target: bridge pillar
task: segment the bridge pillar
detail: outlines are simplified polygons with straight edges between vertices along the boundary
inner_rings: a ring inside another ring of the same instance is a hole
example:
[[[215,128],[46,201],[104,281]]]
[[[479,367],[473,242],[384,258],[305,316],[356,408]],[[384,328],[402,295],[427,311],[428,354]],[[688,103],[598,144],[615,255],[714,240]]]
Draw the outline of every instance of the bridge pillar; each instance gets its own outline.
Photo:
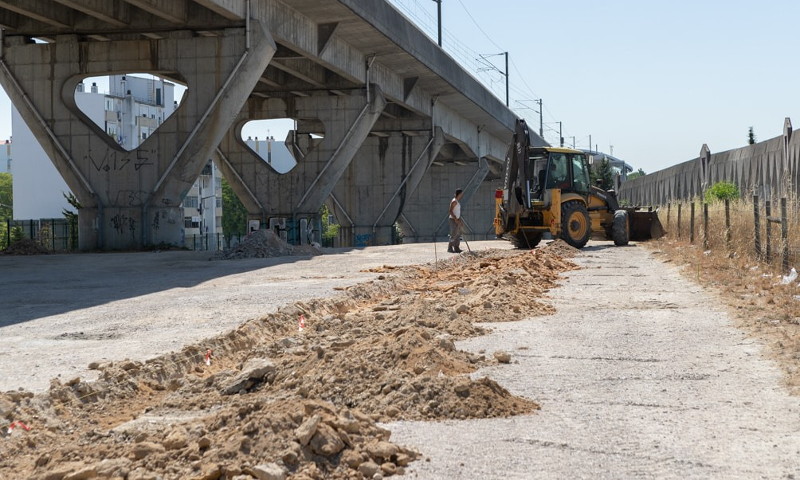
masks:
[[[247,209],[251,219],[257,219],[273,228],[286,229],[290,241],[304,244],[310,241],[320,241],[319,212],[384,109],[386,102],[380,90],[373,85],[368,92],[361,89],[340,96],[319,95],[289,99],[269,99],[251,98],[236,122],[236,127],[229,130],[220,145],[219,168]],[[290,132],[285,143],[295,157],[297,164],[290,172],[280,174],[248,147],[241,138],[241,127],[249,120],[288,117],[315,124],[322,123],[324,138],[312,138],[308,133]]]
[[[466,225],[465,233],[473,238],[490,238],[485,234],[491,230],[494,214],[494,190],[496,186],[484,181],[489,171],[489,167],[486,158],[481,158],[478,162],[465,165],[450,163],[442,165],[433,165],[416,190],[411,194],[397,222],[403,235],[408,241],[425,242],[446,240],[449,232],[448,217],[449,205],[457,188],[465,190],[462,200],[462,215]]]
[[[79,248],[84,249],[135,249],[158,244],[183,245],[183,214],[180,204],[267,66],[276,49],[274,41],[260,22],[249,21],[249,34],[245,28],[226,29],[220,37],[203,37],[177,32],[167,38],[121,41],[85,42],[76,36],[58,36],[53,44],[27,44],[15,39],[5,39],[0,64],[0,82],[82,206],[79,212]],[[149,73],[179,79],[188,85],[188,93],[177,111],[133,151],[124,150],[76,106],[74,94],[77,85],[84,77],[133,72]]]
[[[392,244],[394,225],[408,198],[416,189],[444,143],[444,136],[440,127],[433,130],[380,132],[380,136],[371,136],[365,141],[334,190],[328,203],[340,223],[340,235],[343,245],[368,246]]]

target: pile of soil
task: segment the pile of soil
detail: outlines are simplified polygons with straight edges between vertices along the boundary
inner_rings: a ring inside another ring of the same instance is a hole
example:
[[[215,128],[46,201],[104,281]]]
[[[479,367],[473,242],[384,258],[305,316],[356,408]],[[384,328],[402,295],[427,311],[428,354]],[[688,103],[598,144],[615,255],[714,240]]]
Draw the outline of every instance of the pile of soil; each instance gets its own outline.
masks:
[[[31,239],[25,238],[11,243],[2,253],[13,255],[29,255],[48,254],[50,251],[37,242]]]
[[[274,257],[298,255],[317,255],[321,254],[321,250],[315,246],[310,245],[300,246],[294,246],[281,239],[280,237],[270,230],[264,230],[262,229],[249,234],[236,246],[218,253],[215,258],[220,259],[268,258]]]
[[[128,361],[89,365],[101,373],[98,382],[52,380],[49,392],[37,396],[23,391],[0,394],[0,448],[0,478],[27,478],[57,480],[88,478],[156,479],[377,478],[399,474],[420,454],[390,442],[390,433],[375,422],[404,419],[436,420],[499,417],[531,413],[539,408],[534,400],[514,396],[489,378],[474,378],[470,374],[483,366],[514,361],[510,352],[460,352],[453,341],[486,333],[486,322],[513,320],[552,312],[544,293],[556,284],[559,273],[577,267],[554,250],[545,248],[528,252],[492,251],[455,257],[432,265],[390,268],[376,280],[344,289],[336,297],[297,303],[261,319],[249,321],[229,333],[143,363]],[[6,432],[18,420],[31,430],[17,426]]]

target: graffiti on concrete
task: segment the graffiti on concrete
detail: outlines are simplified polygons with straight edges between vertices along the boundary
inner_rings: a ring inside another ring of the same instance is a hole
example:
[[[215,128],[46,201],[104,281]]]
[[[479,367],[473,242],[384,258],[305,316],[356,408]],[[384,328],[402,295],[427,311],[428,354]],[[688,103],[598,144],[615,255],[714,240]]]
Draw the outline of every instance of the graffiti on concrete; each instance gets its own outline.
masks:
[[[118,214],[110,217],[110,222],[113,228],[119,235],[123,235],[127,231],[131,232],[131,236],[135,236],[136,224],[136,219],[128,216],[124,214]]]
[[[114,171],[123,171],[132,161],[135,171],[139,171],[142,167],[155,165],[153,159],[157,157],[158,153],[156,149],[140,149],[135,152],[135,162],[130,152],[122,152],[107,150],[101,153],[89,151],[84,157],[84,161],[89,161],[98,172],[103,171],[107,172]]]

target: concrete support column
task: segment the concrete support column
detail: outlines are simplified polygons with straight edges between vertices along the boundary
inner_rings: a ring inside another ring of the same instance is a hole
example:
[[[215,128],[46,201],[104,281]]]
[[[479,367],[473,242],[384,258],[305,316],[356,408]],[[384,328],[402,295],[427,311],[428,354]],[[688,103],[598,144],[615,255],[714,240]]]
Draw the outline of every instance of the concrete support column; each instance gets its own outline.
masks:
[[[136,249],[161,243],[183,245],[183,212],[179,205],[236,116],[275,52],[275,43],[261,23],[249,21],[249,39],[245,28],[226,29],[220,37],[196,37],[186,32],[175,32],[169,38],[125,41],[86,42],[75,36],[60,36],[51,44],[25,44],[6,42],[0,67],[0,82],[82,206],[79,212],[79,245],[81,249]],[[130,152],[123,149],[76,106],[74,96],[77,85],[84,77],[133,72],[149,73],[180,79],[188,84],[188,92],[178,110],[136,149]]]
[[[494,213],[494,190],[498,186],[484,181],[489,171],[487,160],[482,157],[478,162],[465,165],[450,163],[441,166],[433,165],[416,190],[409,198],[398,220],[398,224],[404,237],[409,241],[425,242],[434,241],[446,241],[449,232],[448,217],[449,204],[457,188],[465,190],[462,200],[462,215],[466,225],[465,235],[469,238],[488,238],[485,232],[492,232]]]
[[[236,126],[227,133],[220,145],[220,169],[248,210],[250,218],[258,219],[272,228],[287,228],[288,240],[299,243],[320,241],[319,212],[382,112],[386,103],[380,89],[373,85],[368,94],[366,89],[355,90],[344,96],[320,95],[289,99],[267,99],[251,98],[236,122]],[[241,127],[250,120],[286,117],[321,125],[324,132],[324,138],[312,138],[307,133],[290,132],[285,145],[295,154],[297,164],[290,172],[279,174],[241,140]]]
[[[444,143],[444,136],[440,127],[433,130],[381,132],[379,136],[371,136],[365,141],[334,190],[329,205],[340,223],[340,235],[343,245],[365,246],[370,245],[384,245],[392,243],[394,225],[408,198],[416,189]]]

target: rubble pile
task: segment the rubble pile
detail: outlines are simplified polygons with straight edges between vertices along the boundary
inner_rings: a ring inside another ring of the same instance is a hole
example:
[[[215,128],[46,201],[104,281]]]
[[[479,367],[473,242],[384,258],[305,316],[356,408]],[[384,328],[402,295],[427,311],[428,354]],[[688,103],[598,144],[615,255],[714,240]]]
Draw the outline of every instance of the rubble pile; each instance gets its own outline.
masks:
[[[319,248],[311,245],[299,246],[294,246],[289,244],[270,230],[261,229],[249,234],[236,246],[218,253],[215,258],[220,259],[268,258],[275,257],[297,255],[317,255],[322,252]]]
[[[378,279],[344,289],[336,297],[296,303],[260,319],[249,321],[233,331],[147,362],[126,361],[91,364],[100,374],[96,382],[52,380],[49,392],[39,395],[18,391],[0,395],[0,477],[63,480],[83,478],[244,480],[253,479],[381,478],[402,474],[419,453],[391,442],[391,434],[376,422],[405,419],[432,420],[501,417],[531,413],[539,408],[535,400],[515,396],[490,379],[473,375],[483,365],[514,362],[513,352],[467,352],[458,350],[455,341],[485,333],[490,321],[505,321],[549,313],[552,309],[544,300],[545,292],[556,284],[558,273],[576,267],[561,256],[544,249],[530,252],[490,251],[455,257],[430,265],[384,269]],[[7,427],[22,420],[31,430]]]
[[[30,255],[47,254],[50,252],[46,248],[36,241],[28,238],[26,238],[11,243],[2,253],[13,255]]]

